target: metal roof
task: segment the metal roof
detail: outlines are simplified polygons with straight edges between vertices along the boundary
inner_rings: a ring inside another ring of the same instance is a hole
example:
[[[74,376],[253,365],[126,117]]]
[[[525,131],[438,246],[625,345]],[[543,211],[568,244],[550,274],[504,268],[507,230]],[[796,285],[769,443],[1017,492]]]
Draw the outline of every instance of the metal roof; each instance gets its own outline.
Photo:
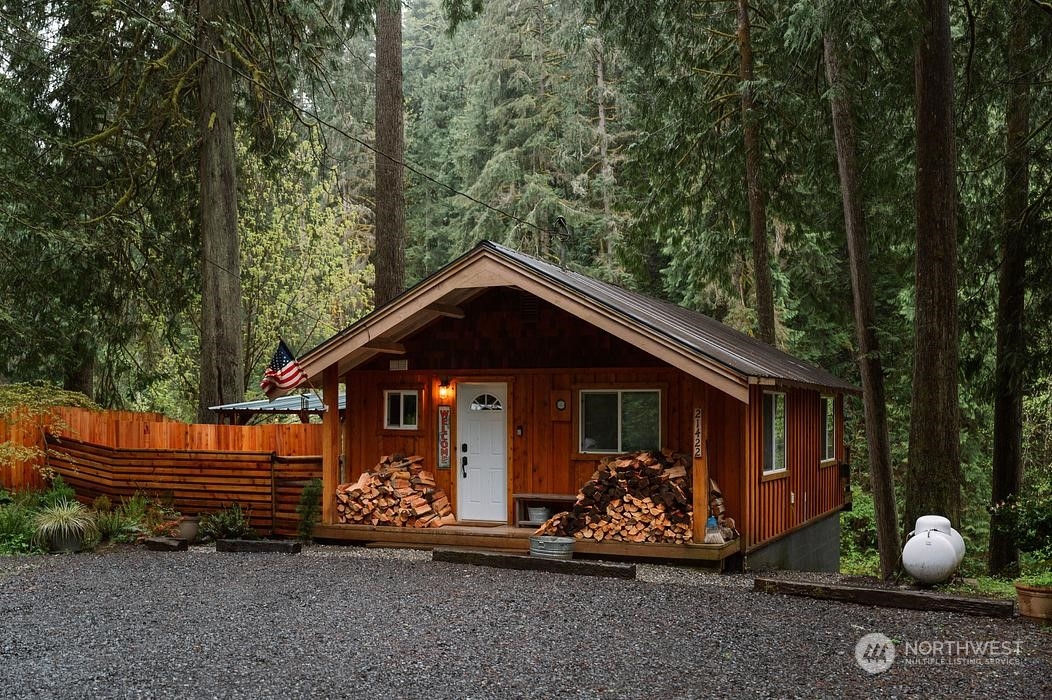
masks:
[[[318,394],[310,393],[284,396],[273,400],[264,399],[234,403],[209,407],[212,411],[232,413],[247,412],[259,413],[292,414],[299,413],[304,411],[318,413],[325,412],[325,407]],[[340,411],[344,409],[346,404],[346,396],[343,392],[338,397]]]
[[[717,372],[709,377],[743,400],[748,383],[792,383],[855,393],[860,389],[827,371],[701,314],[588,276],[489,241],[483,242],[386,304],[301,356],[300,363],[311,377],[327,366],[353,356],[355,364],[370,357],[362,352],[373,338],[396,339],[419,328],[403,319],[429,313],[428,305],[459,289],[467,291],[506,282],[506,286],[519,286],[530,279],[559,296],[601,310],[607,330],[632,343],[630,336],[660,339],[661,346],[674,347],[681,357],[700,366],[719,367],[725,376]],[[497,263],[496,267],[478,267],[488,260]],[[485,280],[479,278],[478,272],[485,272]]]
[[[637,324],[643,325],[668,336],[687,349],[712,359],[742,374],[759,379],[781,380],[858,392],[857,387],[825,370],[789,354],[700,313],[601,281],[488,241],[480,244],[538,272],[552,281],[586,296]]]

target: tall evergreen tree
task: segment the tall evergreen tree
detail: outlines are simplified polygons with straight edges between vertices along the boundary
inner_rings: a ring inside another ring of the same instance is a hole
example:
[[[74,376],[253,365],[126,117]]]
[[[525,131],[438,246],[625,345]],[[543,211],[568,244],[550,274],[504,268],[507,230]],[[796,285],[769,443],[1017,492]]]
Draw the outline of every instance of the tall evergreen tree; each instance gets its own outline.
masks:
[[[1006,56],[1008,75],[1008,94],[1006,107],[1003,214],[996,328],[996,349],[992,471],[992,499],[995,503],[1018,497],[1022,486],[1023,468],[1022,456],[1024,375],[1027,353],[1024,323],[1027,257],[1035,218],[1028,210],[1029,192],[1030,82],[1030,1],[1017,0],[1009,4],[1011,21],[1007,39]],[[1002,574],[1018,567],[1018,551],[1012,535],[991,527],[988,561],[990,574]]]
[[[403,292],[405,285],[406,224],[403,165],[405,149],[402,60],[402,21],[401,0],[379,0],[376,15],[376,117],[375,214],[374,303],[379,307]]]
[[[861,184],[855,120],[849,88],[844,69],[844,24],[833,18],[823,37],[825,65],[828,83],[848,250],[860,375],[862,380],[865,427],[871,491],[873,495],[881,576],[886,579],[893,575],[900,553],[897,515],[882,361],[876,330],[876,314],[869,256],[869,242]]]
[[[907,527],[923,514],[936,513],[959,524],[961,509],[960,425],[958,395],[957,252],[957,159],[954,114],[954,78],[948,1],[944,0],[921,0],[915,63],[916,137],[916,218],[917,233],[915,279],[916,291],[915,338],[908,465],[905,486],[905,511]]]

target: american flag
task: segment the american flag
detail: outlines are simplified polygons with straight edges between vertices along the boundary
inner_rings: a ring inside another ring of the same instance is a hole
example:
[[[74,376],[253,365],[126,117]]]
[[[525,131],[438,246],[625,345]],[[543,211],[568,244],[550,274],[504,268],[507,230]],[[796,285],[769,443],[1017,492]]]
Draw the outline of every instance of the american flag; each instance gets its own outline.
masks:
[[[306,376],[283,340],[280,340],[276,351],[264,373],[260,386],[270,400],[286,395],[294,388],[303,382]]]

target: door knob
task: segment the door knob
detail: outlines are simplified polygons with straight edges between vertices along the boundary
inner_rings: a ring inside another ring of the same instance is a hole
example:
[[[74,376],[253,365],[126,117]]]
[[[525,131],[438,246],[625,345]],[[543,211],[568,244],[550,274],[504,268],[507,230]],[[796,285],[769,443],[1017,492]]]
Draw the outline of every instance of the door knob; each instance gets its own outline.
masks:
[[[465,479],[468,475],[467,474],[466,468],[468,461],[467,455],[463,456],[461,461],[462,471],[462,475]]]

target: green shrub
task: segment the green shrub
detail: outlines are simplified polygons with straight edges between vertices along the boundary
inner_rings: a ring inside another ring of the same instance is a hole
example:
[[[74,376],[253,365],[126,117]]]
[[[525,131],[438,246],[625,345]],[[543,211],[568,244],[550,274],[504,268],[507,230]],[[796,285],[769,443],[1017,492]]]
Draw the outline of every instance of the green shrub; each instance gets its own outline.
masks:
[[[35,528],[34,543],[43,548],[51,546],[58,538],[76,538],[83,544],[85,539],[95,536],[97,532],[93,514],[80,501],[68,500],[44,506],[33,514],[33,523]]]
[[[145,532],[138,520],[129,517],[119,509],[104,511],[96,511],[96,523],[99,537],[101,541],[115,543],[128,543],[135,542]]]
[[[296,511],[299,517],[298,532],[300,539],[306,542],[311,542],[313,529],[319,520],[323,487],[321,479],[314,478],[304,487]]]
[[[222,539],[253,539],[256,535],[250,524],[250,511],[242,509],[239,503],[233,502],[230,506],[215,513],[202,516],[199,527],[199,533],[202,540],[206,541]]]
[[[112,501],[107,495],[103,494],[95,498],[91,507],[96,511],[101,513],[106,512],[110,512],[112,509]]]
[[[877,552],[877,536],[875,522],[875,511],[874,504],[871,494],[861,491],[856,491],[853,496],[852,510],[841,512],[841,556],[847,558],[862,558]]]
[[[30,509],[18,504],[10,503],[0,507],[0,554],[4,555],[33,553],[39,551],[33,541],[35,532],[33,513]]]
[[[1052,567],[1052,498],[1036,495],[1019,498],[1011,496],[1005,500],[988,507],[991,517],[991,530],[1013,537],[1017,546],[1021,552],[1031,554],[1043,568]]]
[[[45,508],[57,505],[61,503],[68,503],[76,500],[76,494],[73,488],[65,482],[63,478],[60,474],[56,474],[51,480],[48,489],[40,493],[39,507]]]

